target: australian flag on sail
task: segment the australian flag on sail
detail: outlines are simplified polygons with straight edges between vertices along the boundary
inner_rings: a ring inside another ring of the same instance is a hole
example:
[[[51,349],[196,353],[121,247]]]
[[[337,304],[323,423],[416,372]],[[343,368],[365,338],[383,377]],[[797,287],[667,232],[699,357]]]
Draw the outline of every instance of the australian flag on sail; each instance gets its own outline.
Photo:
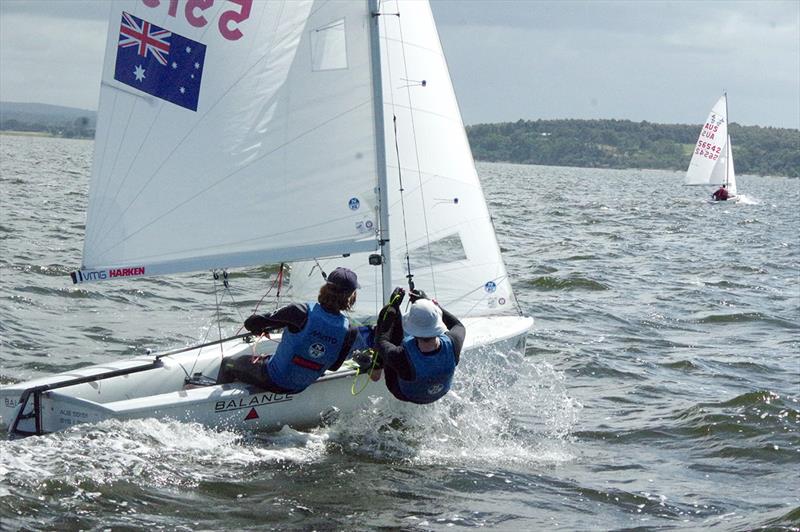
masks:
[[[196,112],[199,98],[206,46],[200,43],[154,25],[123,11],[121,21],[114,79],[151,95]]]

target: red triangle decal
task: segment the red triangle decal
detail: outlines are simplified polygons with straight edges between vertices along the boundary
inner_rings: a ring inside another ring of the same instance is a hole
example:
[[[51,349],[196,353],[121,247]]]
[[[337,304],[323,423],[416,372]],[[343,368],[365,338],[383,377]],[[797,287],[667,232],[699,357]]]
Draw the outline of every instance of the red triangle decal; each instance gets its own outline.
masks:
[[[244,419],[247,420],[256,419],[260,418],[255,408],[251,408],[251,409],[247,415]]]

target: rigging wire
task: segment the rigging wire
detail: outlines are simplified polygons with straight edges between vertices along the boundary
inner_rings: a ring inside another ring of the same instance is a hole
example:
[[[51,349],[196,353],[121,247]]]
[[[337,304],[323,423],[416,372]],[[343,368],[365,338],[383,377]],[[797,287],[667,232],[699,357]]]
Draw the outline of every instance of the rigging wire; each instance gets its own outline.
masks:
[[[397,131],[397,123],[396,106],[394,98],[394,87],[390,87],[389,93],[390,99],[390,106],[392,110],[394,141],[397,163],[401,209],[401,218],[403,227],[404,237],[406,268],[409,290],[414,290],[413,275],[411,268],[408,241],[407,221],[405,208],[403,179],[402,176],[402,166],[400,157],[398,136]],[[389,73],[389,79],[392,80],[392,74],[391,55],[388,51],[387,46],[386,61],[387,69]],[[398,5],[398,12],[392,14],[399,19],[400,15]],[[403,45],[401,32],[401,48]],[[389,208],[388,205],[383,208]]]
[[[220,299],[218,295],[218,291],[217,282],[219,279],[219,274],[215,269],[213,272],[213,280],[216,308],[217,326],[219,334],[220,346],[220,352],[221,356],[224,356],[222,345],[222,338],[220,311]]]
[[[220,344],[221,357],[225,358],[222,348],[222,336],[220,322],[220,312],[219,299],[217,295],[217,285],[218,275],[216,270],[212,270],[213,284],[216,306],[216,312],[217,322],[220,339],[219,346]],[[188,379],[193,373],[204,347],[201,347],[198,351],[191,368],[188,373],[181,364],[181,369],[183,369]],[[209,326],[206,330],[201,344],[205,345],[207,342],[209,334],[213,326]]]
[[[185,373],[187,378],[190,378],[191,374],[193,373],[200,356],[202,353],[203,347],[200,347],[195,358],[191,368],[188,373],[185,369],[182,364],[179,364],[181,368]],[[212,327],[207,327],[202,341],[201,342],[201,346],[207,344],[208,337]]]
[[[414,291],[413,274],[411,270],[409,246],[408,245],[408,236],[404,197],[404,190],[401,166],[397,130],[397,118],[393,110],[393,124],[395,145],[396,155],[398,163],[398,170],[399,188],[401,204],[402,219],[404,236],[406,267],[409,290]]]
[[[422,213],[425,230],[425,235],[428,254],[433,295],[436,296],[436,282],[433,264],[433,259],[431,247],[430,236],[425,197],[422,179],[422,173],[420,161],[419,147],[417,141],[412,101],[411,84],[406,84],[405,87],[409,104],[409,112],[411,129],[416,162],[420,197],[422,204]],[[402,24],[402,20],[398,12],[398,24],[400,47],[402,55],[404,73],[408,76],[408,67],[406,55]],[[418,85],[423,87],[427,87],[427,82],[423,79]],[[400,167],[399,152],[398,154],[398,170]],[[407,250],[407,261],[410,261]],[[395,138],[397,138],[397,134],[395,129]],[[410,289],[414,289],[410,284]]]
[[[264,294],[257,303],[251,312],[251,315],[256,313],[259,308],[264,300],[269,296],[273,289],[277,287],[277,297],[280,298],[280,289],[282,282],[283,276],[283,272],[285,267],[285,263],[281,262],[279,268],[279,272],[275,279]],[[241,332],[245,325],[241,325],[237,331],[237,335]]]
[[[317,258],[314,258],[315,266],[313,266],[309,272],[308,276],[310,277],[312,275],[315,268],[318,268],[323,278],[323,280],[327,281],[327,274],[324,270],[322,266],[319,262]]]
[[[227,294],[232,302],[234,310],[236,311],[239,317],[242,322],[246,319],[242,314],[238,304],[233,295],[228,279],[229,275],[227,270],[223,270],[223,286],[224,284],[223,298]]]
[[[277,282],[276,301],[276,306],[275,304],[276,311],[279,307],[280,303],[281,290],[283,282],[284,269],[285,263],[281,262],[279,266],[279,270],[276,282]]]

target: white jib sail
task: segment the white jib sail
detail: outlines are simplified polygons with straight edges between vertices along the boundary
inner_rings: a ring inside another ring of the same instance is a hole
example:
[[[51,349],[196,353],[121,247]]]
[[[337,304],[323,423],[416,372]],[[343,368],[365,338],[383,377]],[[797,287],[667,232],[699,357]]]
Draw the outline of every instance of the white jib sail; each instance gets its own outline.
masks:
[[[730,135],[728,135],[727,140],[726,152],[727,156],[727,189],[730,195],[735,196],[738,194],[737,189],[732,146]]]
[[[725,183],[726,167],[726,147],[728,139],[727,132],[728,126],[726,106],[726,97],[724,94],[715,104],[701,130],[685,179],[685,185],[720,185]]]
[[[393,285],[407,287],[406,248],[409,252],[414,284],[460,317],[516,313],[513,294],[475,167],[430,7],[427,1],[400,0],[381,2],[381,40],[388,182]],[[357,314],[375,315],[383,303],[379,267],[369,265],[365,254],[319,262],[327,272],[340,264],[357,271],[362,288],[358,296]],[[312,263],[294,264],[291,282],[293,297],[313,299],[322,281]]]
[[[112,4],[102,84],[83,258],[80,280],[240,266],[332,255],[375,249],[376,170],[367,1],[333,2],[322,0],[233,0],[192,4],[150,0],[119,0]]]

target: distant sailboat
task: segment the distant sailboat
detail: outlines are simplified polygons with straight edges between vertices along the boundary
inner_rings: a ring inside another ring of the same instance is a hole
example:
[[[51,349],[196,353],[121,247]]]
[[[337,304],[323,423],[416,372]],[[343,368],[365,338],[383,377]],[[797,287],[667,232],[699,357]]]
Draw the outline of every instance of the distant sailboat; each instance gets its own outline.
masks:
[[[467,329],[464,351],[474,353],[481,347],[524,351],[526,335],[534,321],[519,311],[495,236],[428,3],[420,1],[235,0],[177,10],[176,3],[118,0],[112,6],[89,199],[82,268],[71,275],[76,283],[209,270],[294,261],[291,288],[297,301],[313,301],[323,280],[300,273],[342,264],[359,271],[358,315],[374,317],[395,286],[412,281],[460,317]],[[215,384],[222,357],[274,352],[275,342],[257,342],[248,334],[157,355],[116,361],[0,388],[0,422],[14,435],[40,434],[105,419],[168,418],[236,429],[270,429],[313,426],[335,411],[349,412],[368,402],[368,396],[388,395],[383,382],[371,386],[362,394],[352,394],[353,364],[328,373],[300,394],[273,394],[242,383]]]
[[[685,185],[702,185],[719,187],[724,186],[728,194],[728,201],[738,199],[731,141],[728,131],[728,121],[727,94],[725,93],[714,105],[699,135],[692,158],[685,179]]]

